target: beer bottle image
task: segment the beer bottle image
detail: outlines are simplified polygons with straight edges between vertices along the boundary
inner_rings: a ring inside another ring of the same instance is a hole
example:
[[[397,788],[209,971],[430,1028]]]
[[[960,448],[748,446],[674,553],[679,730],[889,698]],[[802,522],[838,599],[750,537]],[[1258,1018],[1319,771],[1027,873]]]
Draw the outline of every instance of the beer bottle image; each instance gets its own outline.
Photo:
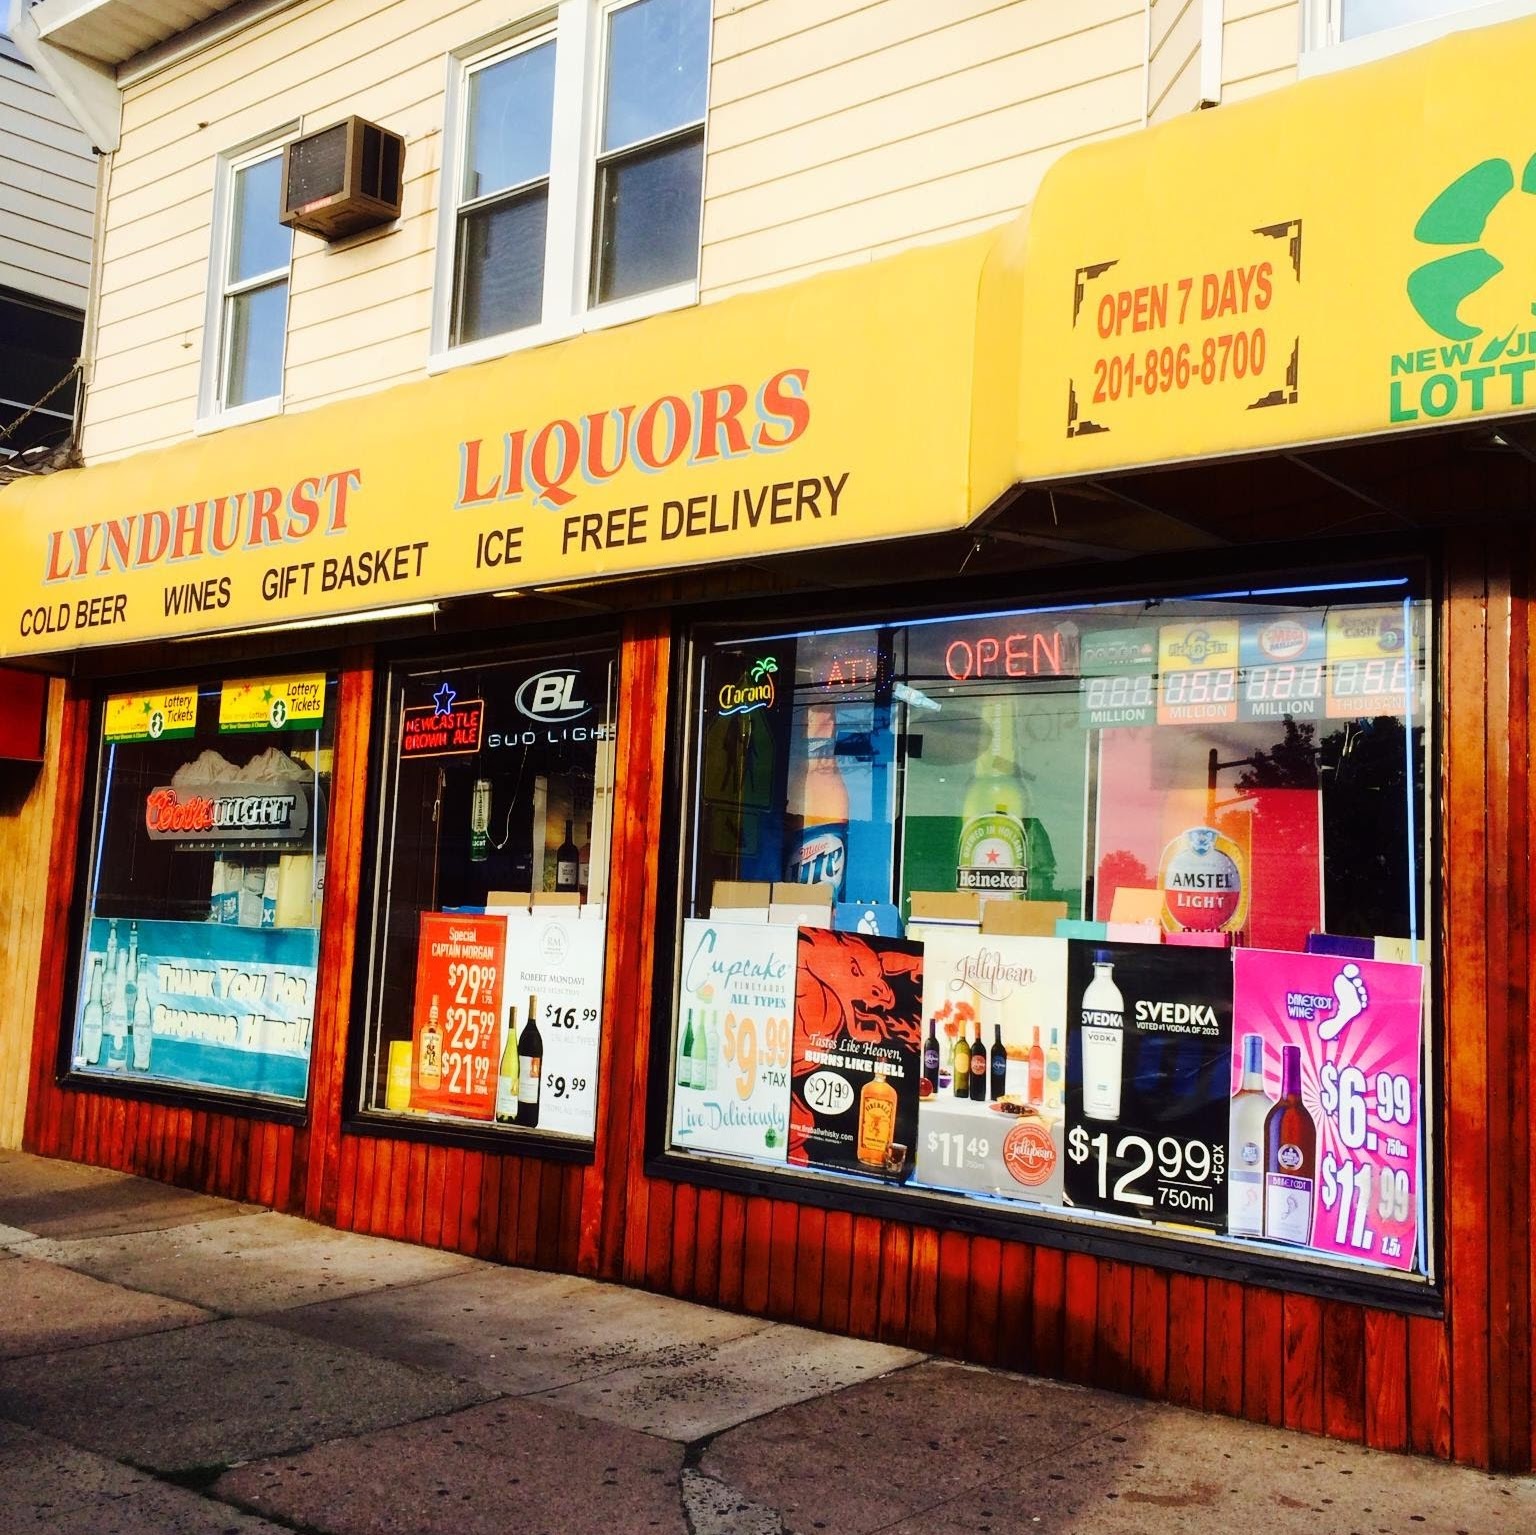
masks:
[[[441,1085],[441,1033],[438,1022],[439,1016],[439,997],[433,994],[430,1003],[428,1021],[422,1033],[419,1079],[423,1089],[436,1091]]]
[[[862,1086],[859,1097],[856,1151],[858,1161],[865,1166],[883,1168],[886,1151],[894,1139],[897,1107],[897,1093],[883,1074],[884,1068],[876,1063],[871,1079]]]
[[[789,839],[785,871],[786,881],[831,885],[833,902],[843,900],[849,815],[849,795],[835,756],[836,717],[833,708],[815,705],[807,710],[805,757],[792,767],[785,797]]]
[[[1007,1052],[1002,1042],[1000,1023],[994,1023],[994,1039],[989,1056],[990,1077],[989,1096],[994,1102],[1006,1093],[1007,1068]]]
[[[686,1026],[677,1057],[677,1086],[690,1089],[698,1085],[694,1079],[694,1058],[695,1042],[693,1016],[693,1011],[690,1007],[687,1012]]]
[[[930,1096],[937,1092],[939,1085],[940,1057],[940,1047],[936,1036],[937,1016],[929,1016],[928,1035],[923,1047],[923,1096]]]
[[[1083,995],[1080,1014],[1082,1041],[1083,1113],[1086,1118],[1108,1121],[1119,1119],[1121,1106],[1125,1000],[1113,979],[1113,957],[1109,951],[1094,951],[1094,975]]]
[[[103,976],[101,956],[92,956],[88,996],[83,1014],[81,1036],[81,1049],[86,1065],[97,1065],[101,1057],[104,1017],[102,998]]]
[[[1232,1235],[1262,1236],[1264,1227],[1264,1192],[1265,1124],[1273,1103],[1264,1089],[1264,1040],[1261,1034],[1249,1033],[1242,1036],[1242,1071],[1239,1091],[1230,1099],[1228,1229]]]
[[[555,888],[556,892],[576,892],[579,888],[579,854],[573,839],[574,819],[566,818],[564,825],[564,838],[556,851],[555,860],[556,873]]]
[[[518,1042],[515,1006],[509,1006],[505,1040],[499,1064],[495,1100],[495,1120],[502,1124],[516,1124],[519,1092],[519,1075]]]
[[[970,1097],[969,1080],[971,1061],[970,1043],[966,1036],[964,1023],[962,1020],[952,1051],[952,1076],[954,1097],[964,1099]]]
[[[976,1028],[976,1037],[971,1046],[969,1064],[969,1096],[971,1100],[984,1102],[987,1096],[988,1074],[988,1061],[987,1052],[982,1039],[982,1023],[978,1017]]]
[[[517,1047],[519,1079],[516,1123],[521,1127],[532,1128],[538,1125],[543,1051],[542,1039],[536,1020],[537,1007],[536,996],[530,995],[524,1028],[519,1038]]]
[[[1016,757],[1016,728],[1014,704],[1010,696],[1000,694],[985,699],[981,716],[986,740],[962,804],[962,822],[957,861],[957,888],[1007,898],[1026,898],[1029,887],[1029,839],[1025,824],[1029,814],[1029,798]]]
[[[1304,1245],[1311,1243],[1316,1159],[1316,1126],[1301,1097],[1301,1047],[1285,1044],[1281,1048],[1281,1095],[1270,1109],[1264,1124],[1264,1235],[1272,1240]]]

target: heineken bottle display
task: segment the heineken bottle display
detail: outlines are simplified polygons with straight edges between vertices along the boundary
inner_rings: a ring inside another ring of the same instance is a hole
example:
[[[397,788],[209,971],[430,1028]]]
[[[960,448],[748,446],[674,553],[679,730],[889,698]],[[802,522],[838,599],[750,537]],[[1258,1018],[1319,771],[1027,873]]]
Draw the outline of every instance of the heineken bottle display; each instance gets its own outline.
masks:
[[[1005,694],[987,698],[982,705],[983,747],[964,798],[957,862],[957,888],[1009,899],[1027,898],[1029,887],[1028,795],[1016,757],[1016,718],[1012,699]]]

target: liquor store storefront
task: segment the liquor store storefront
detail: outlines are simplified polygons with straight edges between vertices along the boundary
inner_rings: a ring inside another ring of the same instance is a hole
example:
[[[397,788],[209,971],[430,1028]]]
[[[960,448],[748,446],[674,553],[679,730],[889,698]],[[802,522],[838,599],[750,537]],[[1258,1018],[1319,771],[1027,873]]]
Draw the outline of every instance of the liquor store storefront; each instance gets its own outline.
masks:
[[[1016,226],[6,491],[4,659],[59,671],[58,790],[26,1106],[28,1147],[266,1203],[320,1220],[1404,1450],[1517,1469],[1531,1462],[1527,815],[1529,508],[1536,437],[1524,412],[1531,256],[1515,204],[1530,188],[1515,57],[1536,58],[1536,30],[1517,23],[1066,156]],[[1376,173],[1358,185],[1332,168],[1341,142]]]

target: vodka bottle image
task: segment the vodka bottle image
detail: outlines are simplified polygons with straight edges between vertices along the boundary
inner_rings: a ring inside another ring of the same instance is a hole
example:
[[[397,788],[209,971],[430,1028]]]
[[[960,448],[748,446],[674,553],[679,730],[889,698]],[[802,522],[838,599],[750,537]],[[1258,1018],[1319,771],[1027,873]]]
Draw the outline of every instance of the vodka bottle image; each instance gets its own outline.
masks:
[[[499,1064],[495,1101],[495,1118],[498,1123],[511,1124],[516,1122],[519,1090],[518,1037],[515,1006],[509,1006],[504,1044]]]
[[[95,1065],[100,1062],[104,1019],[102,998],[103,978],[101,956],[92,956],[87,1001],[83,1012],[80,1049],[86,1064]]]
[[[1228,1171],[1229,1231],[1235,1235],[1262,1236],[1264,1227],[1264,1183],[1265,1123],[1273,1103],[1263,1088],[1264,1044],[1262,1035],[1247,1032],[1242,1038],[1242,1070],[1239,1091],[1233,1095],[1230,1106]]]
[[[962,826],[957,855],[957,888],[1007,898],[1025,898],[1029,887],[1028,795],[1016,756],[1016,723],[1012,697],[1000,694],[984,700],[982,718],[988,739],[962,803]]]
[[[1272,1240],[1307,1246],[1311,1239],[1316,1161],[1316,1126],[1301,1097],[1301,1047],[1285,1044],[1281,1049],[1282,1077],[1280,1098],[1271,1107],[1264,1124],[1264,1235]]]
[[[831,884],[833,902],[843,900],[849,815],[849,794],[835,755],[836,716],[830,707],[818,706],[807,709],[805,758],[791,768],[786,794],[788,845],[785,876],[789,882]]]
[[[1081,1007],[1083,1082],[1083,1115],[1091,1119],[1109,1121],[1118,1119],[1121,1106],[1125,1000],[1113,980],[1112,954],[1095,950],[1093,977],[1083,995]]]
[[[536,1022],[537,1008],[536,996],[530,994],[525,1024],[518,1042],[519,1091],[516,1123],[527,1128],[537,1127],[539,1119],[543,1054],[542,1037]]]

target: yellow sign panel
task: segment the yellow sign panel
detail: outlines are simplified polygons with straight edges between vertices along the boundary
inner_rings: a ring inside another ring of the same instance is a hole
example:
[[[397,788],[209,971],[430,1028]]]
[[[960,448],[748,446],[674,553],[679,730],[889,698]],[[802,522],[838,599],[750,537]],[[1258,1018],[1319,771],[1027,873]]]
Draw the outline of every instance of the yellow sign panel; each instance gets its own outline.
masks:
[[[1159,672],[1158,723],[1170,724],[1228,722],[1237,719],[1236,687],[1239,652],[1239,620],[1192,620],[1164,626],[1159,630]]]
[[[320,725],[324,714],[326,679],[322,672],[311,675],[253,679],[223,683],[220,700],[219,727],[221,733],[261,730],[313,730]]]
[[[113,695],[106,700],[104,719],[104,735],[107,742],[112,743],[185,738],[195,733],[198,699],[197,689],[188,688],[170,691]]]
[[[1536,134],[1529,111],[1529,82],[1536,67],[1536,19],[1456,35],[1385,61],[1323,77],[1067,155],[1047,174],[1018,248],[1023,277],[1017,429],[1018,478],[1039,481],[1505,415],[1535,409]]]
[[[529,351],[357,399],[8,488],[0,518],[0,656],[228,630],[445,598],[840,545],[962,526],[1011,482],[1011,445],[999,436],[989,454],[972,454],[971,416],[977,366],[977,289],[991,237],[982,236]],[[988,335],[990,378],[1011,354],[1010,337]]]

